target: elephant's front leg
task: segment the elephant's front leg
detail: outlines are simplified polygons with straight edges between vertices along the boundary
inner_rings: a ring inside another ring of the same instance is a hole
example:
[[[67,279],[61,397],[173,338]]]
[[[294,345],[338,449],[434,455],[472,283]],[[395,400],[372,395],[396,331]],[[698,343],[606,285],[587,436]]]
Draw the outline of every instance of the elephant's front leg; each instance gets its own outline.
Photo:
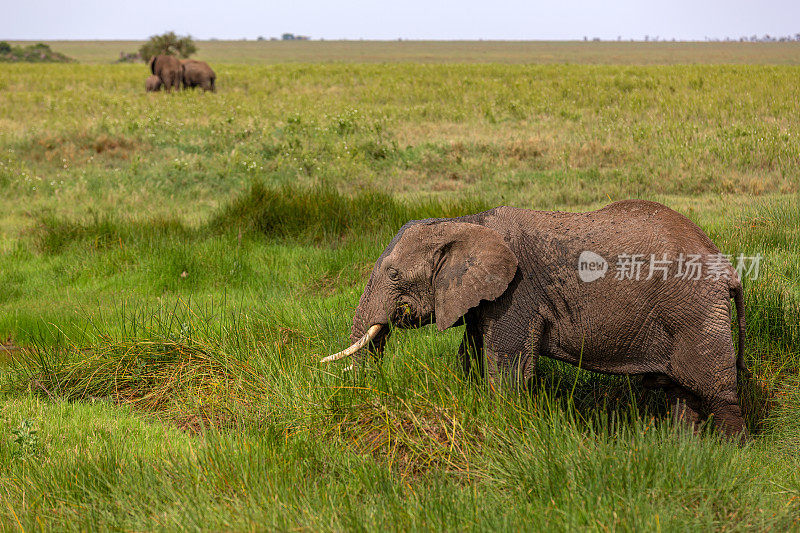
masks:
[[[483,328],[483,342],[487,374],[490,381],[498,385],[502,382],[508,383],[514,388],[524,388],[529,384],[534,375],[539,353],[544,323],[542,316],[536,316],[526,323],[521,323],[517,317],[502,318],[495,320],[486,320]]]
[[[463,339],[459,348],[459,359],[461,363],[465,378],[469,378],[476,379],[484,377],[484,363],[483,336],[479,327],[477,317],[469,314],[465,319],[466,326]]]

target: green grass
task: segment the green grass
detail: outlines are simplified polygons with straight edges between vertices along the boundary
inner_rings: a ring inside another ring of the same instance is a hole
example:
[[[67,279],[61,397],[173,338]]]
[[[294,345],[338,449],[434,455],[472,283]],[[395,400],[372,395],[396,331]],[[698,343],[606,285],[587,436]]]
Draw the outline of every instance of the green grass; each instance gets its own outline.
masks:
[[[144,65],[1,65],[0,72],[0,336],[19,347],[0,365],[0,521],[7,529],[304,529],[786,530],[800,528],[800,328],[800,131],[796,66],[654,66],[284,63],[258,66],[219,64],[219,93],[144,94]],[[547,360],[540,365],[531,395],[497,391],[463,380],[455,357],[461,331],[405,330],[390,337],[383,363],[356,375],[317,361],[347,344],[350,321],[374,260],[406,219],[473,213],[500,204],[543,209],[588,210],[627,196],[659,200],[693,218],[727,254],[763,255],[759,278],[745,282],[748,327],[746,361],[754,379],[742,381],[742,399],[754,440],[743,448],[727,443],[710,427],[695,435],[671,424],[663,393],[645,391],[637,378],[598,375]]]
[[[1,448],[9,513],[4,514],[7,523],[17,514],[26,530],[41,519],[75,528],[246,528],[253,523],[265,528],[340,529],[364,528],[417,529],[622,528],[784,529],[798,526],[797,423],[787,416],[798,407],[795,383],[761,435],[744,449],[721,441],[714,431],[698,438],[664,421],[664,407],[624,379],[562,374],[564,369],[545,364],[539,374],[544,380],[533,399],[489,392],[460,380],[446,354],[450,339],[420,335],[394,340],[384,367],[357,378],[315,366],[304,339],[278,340],[228,320],[211,320],[213,331],[198,332],[209,317],[195,315],[199,328],[185,327],[185,310],[176,311],[173,328],[149,324],[129,332],[134,340],[98,339],[88,353],[66,356],[57,350],[42,349],[30,355],[16,374],[31,391],[7,401],[3,414],[9,426],[8,439]],[[13,430],[21,430],[21,420],[33,420],[38,431],[31,445],[12,441]],[[306,311],[316,324],[331,320],[325,309]],[[337,332],[323,328],[321,346]]]

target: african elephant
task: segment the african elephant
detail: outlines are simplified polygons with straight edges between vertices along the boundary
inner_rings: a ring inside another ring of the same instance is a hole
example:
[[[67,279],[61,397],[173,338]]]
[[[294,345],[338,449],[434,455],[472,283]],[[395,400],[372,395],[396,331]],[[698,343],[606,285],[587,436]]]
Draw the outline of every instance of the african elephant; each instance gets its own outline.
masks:
[[[185,59],[180,61],[183,66],[183,85],[184,89],[200,87],[205,91],[215,91],[215,82],[216,76],[214,72],[206,62],[189,59]]]
[[[179,89],[181,85],[183,73],[183,67],[180,61],[173,56],[165,55],[158,55],[151,58],[149,63],[149,67],[153,75],[158,76],[165,90],[169,92],[173,89]]]
[[[523,387],[533,377],[538,357],[546,356],[601,373],[642,375],[645,386],[665,388],[676,419],[693,424],[709,412],[728,436],[748,436],[738,401],[737,369],[743,369],[744,309],[740,276],[709,238],[691,220],[659,203],[636,200],[615,202],[597,211],[578,213],[535,211],[506,207],[457,218],[411,221],[402,227],[378,259],[356,310],[351,329],[351,347],[324,359],[324,363],[356,354],[356,363],[367,349],[381,355],[390,327],[406,328],[435,323],[440,331],[456,325],[466,325],[459,353],[465,373],[485,375],[491,381],[508,380]],[[730,298],[734,298],[738,322],[738,355],[733,351]]]
[[[155,75],[150,75],[146,80],[145,88],[147,92],[155,92],[160,91],[161,87],[161,79]]]

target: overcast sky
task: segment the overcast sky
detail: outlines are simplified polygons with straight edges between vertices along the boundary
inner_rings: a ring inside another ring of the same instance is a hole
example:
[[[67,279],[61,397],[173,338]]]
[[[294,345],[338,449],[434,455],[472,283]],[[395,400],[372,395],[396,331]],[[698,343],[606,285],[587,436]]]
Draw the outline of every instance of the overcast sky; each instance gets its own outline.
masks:
[[[292,0],[269,1],[243,0],[193,0],[189,2],[162,0],[99,0],[77,1],[51,0],[3,1],[0,20],[0,39],[140,39],[169,30],[203,39],[234,39],[278,36],[285,32],[307,35],[315,39],[447,39],[542,40],[581,39],[585,36],[607,39],[652,37],[702,40],[706,37],[715,38],[757,35],[793,35],[800,32],[800,0],[552,0],[547,2],[512,0]]]

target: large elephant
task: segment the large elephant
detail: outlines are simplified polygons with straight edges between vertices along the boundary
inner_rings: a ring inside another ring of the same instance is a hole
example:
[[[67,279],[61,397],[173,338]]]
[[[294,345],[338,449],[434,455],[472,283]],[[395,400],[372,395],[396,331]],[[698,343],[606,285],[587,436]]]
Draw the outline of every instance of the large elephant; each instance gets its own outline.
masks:
[[[179,59],[173,56],[167,55],[157,55],[150,58],[149,67],[152,74],[159,77],[164,88],[168,93],[173,89],[180,89],[183,75],[183,67]]]
[[[145,87],[147,92],[155,92],[160,91],[161,87],[161,79],[155,75],[150,75],[146,80]]]
[[[199,87],[206,91],[215,91],[215,82],[216,76],[214,72],[206,62],[189,59],[185,59],[180,61],[183,67],[183,85],[184,89]]]
[[[412,221],[403,226],[378,259],[354,315],[348,349],[323,359],[327,362],[356,354],[357,363],[366,349],[381,354],[390,330],[389,325],[404,328],[436,323],[439,330],[462,324],[467,325],[459,352],[465,372],[483,374],[492,381],[507,380],[524,385],[532,378],[539,355],[555,358],[596,372],[643,375],[645,386],[665,388],[676,419],[694,424],[709,412],[728,436],[748,436],[737,395],[737,369],[743,368],[744,310],[740,278],[730,262],[695,224],[677,212],[655,202],[630,200],[616,202],[594,212],[576,213],[535,211],[505,207],[459,218]],[[739,351],[735,354],[731,332],[731,296],[735,300],[738,323]]]

